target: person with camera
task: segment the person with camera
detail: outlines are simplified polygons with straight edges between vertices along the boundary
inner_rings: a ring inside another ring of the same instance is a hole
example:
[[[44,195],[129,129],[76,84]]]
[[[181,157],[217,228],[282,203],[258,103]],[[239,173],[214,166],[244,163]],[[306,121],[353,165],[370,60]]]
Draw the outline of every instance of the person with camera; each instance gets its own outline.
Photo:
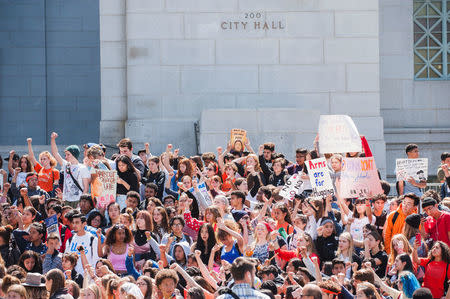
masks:
[[[74,235],[67,241],[66,246],[65,253],[77,253],[79,256],[81,251],[83,251],[87,259],[88,264],[94,265],[98,259],[98,255],[97,246],[98,242],[96,237],[89,233],[85,230],[86,222],[86,217],[79,213],[72,215],[70,220],[74,233]],[[82,259],[80,258],[77,262],[75,269],[78,273],[84,273],[83,270]]]

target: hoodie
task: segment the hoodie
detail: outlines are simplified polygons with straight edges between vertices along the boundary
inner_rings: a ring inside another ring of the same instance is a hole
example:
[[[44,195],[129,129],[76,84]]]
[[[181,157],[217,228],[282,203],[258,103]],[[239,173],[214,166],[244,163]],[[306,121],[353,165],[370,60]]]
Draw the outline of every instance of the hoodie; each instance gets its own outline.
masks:
[[[190,248],[189,243],[185,241],[180,241],[182,242],[179,242],[174,245],[173,256],[169,256],[169,254],[167,257],[169,264],[173,262],[176,262],[175,257],[175,250],[178,246],[182,248],[184,252],[186,264],[180,264],[180,266],[184,269],[186,269],[188,258],[188,256],[190,252]]]

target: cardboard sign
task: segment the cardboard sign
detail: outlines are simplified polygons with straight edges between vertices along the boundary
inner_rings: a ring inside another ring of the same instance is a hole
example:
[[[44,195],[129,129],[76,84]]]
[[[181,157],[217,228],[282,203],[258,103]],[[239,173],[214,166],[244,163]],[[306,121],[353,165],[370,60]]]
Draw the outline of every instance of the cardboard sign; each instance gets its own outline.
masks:
[[[205,182],[201,182],[201,183],[197,185],[199,192],[203,195],[205,199],[209,198],[209,194],[207,189],[206,184]],[[194,189],[192,186],[188,191],[192,193],[193,194],[195,190]]]
[[[53,233],[56,233],[60,240],[60,235],[59,231],[57,215],[54,215],[44,220],[45,222],[46,227],[47,231],[47,236],[48,236]]]
[[[115,170],[102,170],[96,169],[95,171],[97,176],[95,180],[92,184],[92,193],[97,199],[97,208],[102,209],[106,208],[109,203],[115,202],[116,198],[117,180],[118,176]]]
[[[409,177],[411,177],[418,182],[427,180],[428,172],[428,158],[419,158],[417,159],[396,159],[396,175],[397,181],[407,181]]]
[[[304,188],[304,183],[301,178],[302,173],[295,173],[290,177],[286,183],[282,188],[279,193],[279,195],[291,201],[293,201],[296,194],[303,192]]]
[[[246,139],[246,130],[240,129],[232,129],[231,131],[230,138],[230,142],[233,150],[239,152],[240,152],[244,151]]]
[[[384,193],[383,192],[376,167],[374,157],[368,157],[366,158],[344,158],[343,163],[340,182],[340,196],[343,198],[365,198]]]
[[[362,151],[361,139],[357,129],[352,119],[346,115],[321,115],[319,123],[319,149],[320,153],[335,153],[358,152]]]
[[[332,181],[330,175],[328,166],[325,158],[317,158],[319,159],[309,160],[305,162],[307,167],[310,180],[312,188],[312,192],[311,197],[325,197],[330,194],[334,194],[334,190]]]

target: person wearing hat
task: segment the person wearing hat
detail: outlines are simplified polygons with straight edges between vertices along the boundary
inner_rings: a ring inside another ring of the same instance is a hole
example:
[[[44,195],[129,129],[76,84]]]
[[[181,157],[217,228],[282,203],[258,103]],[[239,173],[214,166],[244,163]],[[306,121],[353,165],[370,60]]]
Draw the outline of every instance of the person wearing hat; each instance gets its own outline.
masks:
[[[70,145],[65,150],[65,159],[62,158],[58,151],[56,143],[57,133],[53,132],[51,135],[51,151],[57,162],[61,164],[64,177],[63,195],[64,203],[76,209],[80,200],[80,196],[84,193],[88,193],[91,176],[86,166],[79,163],[78,159],[81,151],[77,145]]]
[[[29,272],[28,274],[27,272],[26,280],[22,284],[25,288],[29,297],[30,298],[34,299],[43,298],[47,298],[48,294],[45,283],[46,280],[44,276],[39,273],[35,273]]]
[[[435,199],[429,197],[425,197],[422,202],[422,209],[428,216],[424,224],[422,233],[427,238],[431,238],[435,241],[441,241],[445,243],[450,246],[450,213],[443,211],[438,209],[438,204]]]
[[[414,213],[406,217],[405,222],[404,231],[403,229],[403,234],[412,246],[413,246],[416,241],[416,236],[420,233],[421,217],[419,214]],[[425,242],[421,238],[421,245],[418,249],[418,253],[420,257],[426,257],[427,252],[427,248]]]

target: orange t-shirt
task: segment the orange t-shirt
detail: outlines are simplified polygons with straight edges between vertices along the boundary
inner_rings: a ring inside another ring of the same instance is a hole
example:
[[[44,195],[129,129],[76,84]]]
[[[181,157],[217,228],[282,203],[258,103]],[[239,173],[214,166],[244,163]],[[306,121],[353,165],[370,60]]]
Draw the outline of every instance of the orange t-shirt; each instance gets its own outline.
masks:
[[[223,182],[221,189],[223,192],[227,192],[231,190],[233,186],[232,185],[227,179],[227,175],[225,172],[222,176],[222,180]],[[234,184],[236,179],[234,177],[231,182]]]
[[[284,229],[288,235],[292,233],[293,231],[293,226],[288,223],[289,222],[284,222],[284,224],[282,225],[278,223],[277,222],[277,226],[276,229],[279,230],[280,228],[284,228]]]
[[[53,190],[53,185],[55,181],[59,180],[60,176],[60,175],[59,171],[53,168],[47,169],[43,168],[39,163],[37,163],[34,168],[38,174],[38,186],[47,192],[49,192]]]

